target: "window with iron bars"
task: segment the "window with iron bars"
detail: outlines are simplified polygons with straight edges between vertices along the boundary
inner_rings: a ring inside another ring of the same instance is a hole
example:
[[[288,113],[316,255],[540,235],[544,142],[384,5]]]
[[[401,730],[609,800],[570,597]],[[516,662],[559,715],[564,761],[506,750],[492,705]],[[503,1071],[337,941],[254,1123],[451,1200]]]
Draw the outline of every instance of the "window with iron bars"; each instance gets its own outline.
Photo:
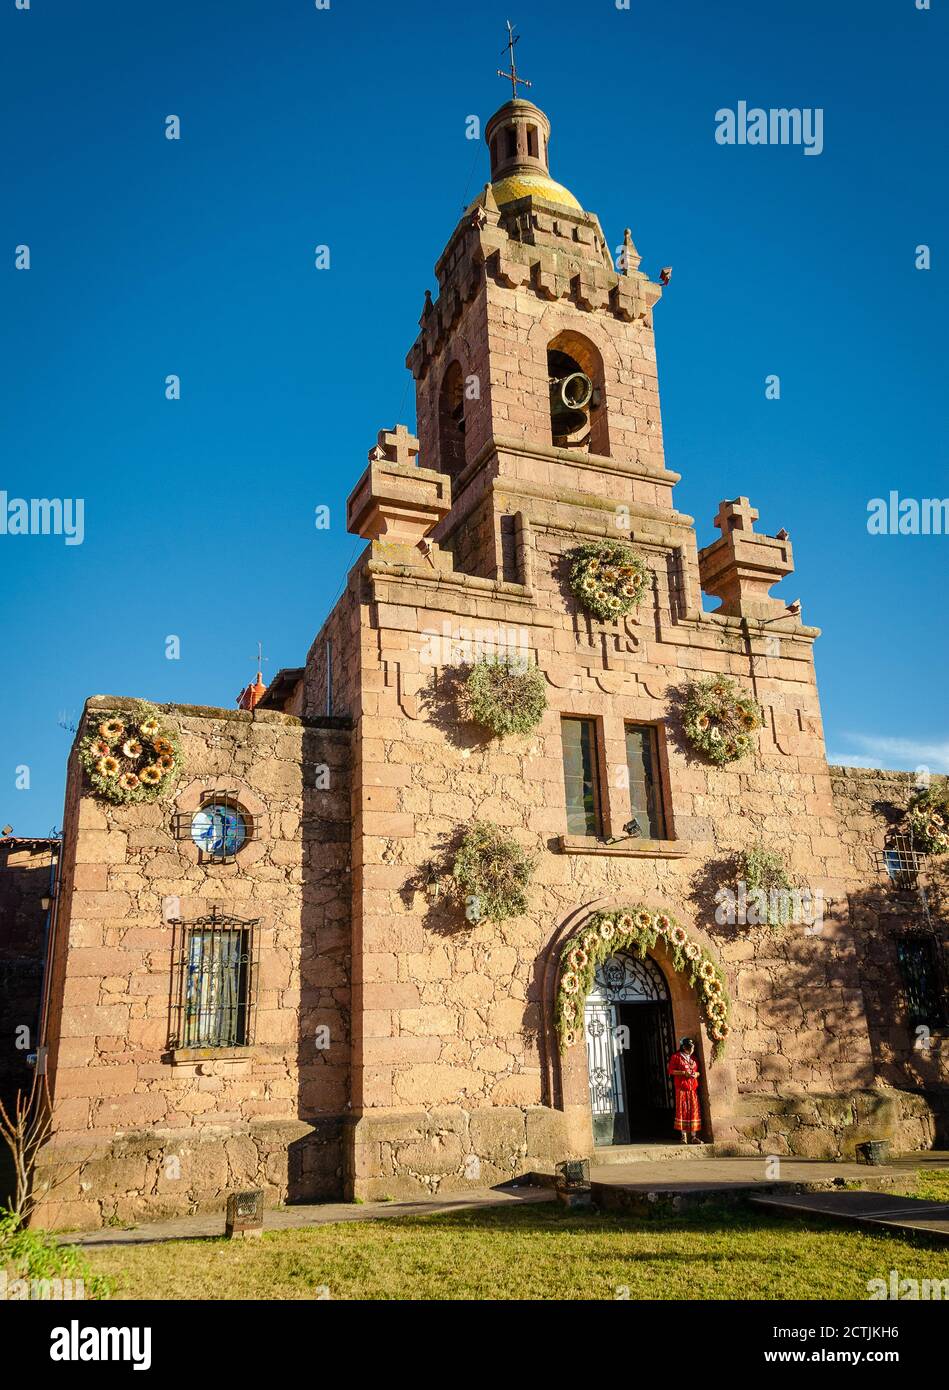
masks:
[[[253,1026],[256,1003],[256,971],[254,933],[260,919],[244,920],[214,911],[210,915],[180,924],[175,959],[177,975],[175,994],[177,1019],[171,1046],[175,1048],[222,1048],[246,1046],[253,1042]]]
[[[245,844],[259,835],[259,817],[249,813],[240,802],[238,793],[230,790],[208,788],[202,795],[200,807],[194,812],[175,812],[173,827],[176,840],[191,840],[198,850],[199,862],[221,864],[232,863]]]
[[[934,938],[920,933],[907,933],[896,940],[896,953],[908,1001],[908,1020],[911,1026],[925,1025],[932,1029],[944,1026],[947,1020],[945,996],[940,958],[942,948]]]
[[[919,874],[924,867],[926,856],[915,848],[911,836],[894,832],[887,836],[883,850],[879,852],[880,863],[895,888],[900,889],[914,889],[918,886]]]

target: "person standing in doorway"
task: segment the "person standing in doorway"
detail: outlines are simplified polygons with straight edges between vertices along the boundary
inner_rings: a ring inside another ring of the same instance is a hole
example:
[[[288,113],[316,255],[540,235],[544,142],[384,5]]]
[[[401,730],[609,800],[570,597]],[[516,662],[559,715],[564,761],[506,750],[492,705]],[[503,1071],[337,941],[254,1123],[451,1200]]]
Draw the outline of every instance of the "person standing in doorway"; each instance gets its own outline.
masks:
[[[668,1073],[673,1079],[675,1090],[675,1109],[674,1128],[680,1132],[681,1141],[687,1144],[692,1134],[699,1143],[702,1124],[698,1090],[699,1068],[694,1056],[695,1044],[691,1037],[681,1038],[678,1051],[671,1057],[668,1066]]]

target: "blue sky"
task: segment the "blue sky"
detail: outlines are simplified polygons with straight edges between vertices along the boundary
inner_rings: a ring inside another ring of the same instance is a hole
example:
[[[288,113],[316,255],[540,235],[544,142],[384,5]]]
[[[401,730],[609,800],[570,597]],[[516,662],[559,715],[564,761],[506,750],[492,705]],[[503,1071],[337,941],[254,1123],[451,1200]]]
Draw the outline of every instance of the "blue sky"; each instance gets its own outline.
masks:
[[[719,499],[749,493],[767,531],[790,531],[798,570],[781,588],[823,632],[816,658],[830,755],[892,766],[949,768],[943,580],[949,536],[868,536],[866,503],[875,496],[937,497],[948,492],[946,458],[946,6],[833,0],[662,0],[577,4],[535,0],[450,7],[306,0],[32,0],[28,12],[5,0],[0,18],[4,127],[0,341],[5,400],[0,429],[0,487],[11,496],[85,498],[85,543],[69,548],[60,537],[0,537],[7,693],[0,735],[0,818],[21,833],[43,833],[60,822],[68,724],[91,692],[229,705],[252,672],[258,638],[269,657],[264,676],[300,662],[361,543],[345,533],[345,501],[380,427],[414,419],[414,390],[403,364],[437,258],[463,206],[488,176],[485,148],[464,138],[468,114],[487,117],[507,96],[498,68],[508,14],[522,33],[518,61],[553,123],[552,170],[601,221],[614,246],[630,224],[646,271],[675,267],[656,319],[667,463],[684,475],[675,497],[708,544]],[[824,152],[811,158],[799,147],[725,147],[715,142],[715,111],[739,103],[824,110]],[[14,270],[14,246],[30,245],[31,270]],[[330,246],[331,269],[314,270],[314,245]],[[163,138],[168,114],[181,117],[181,141]],[[932,269],[915,269],[917,245],[932,246]],[[165,400],[165,377],[181,376],[181,400]],[[780,375],[781,400],[765,400],[765,377]],[[331,529],[314,528],[315,506],[331,507]],[[180,637],[181,659],[165,659],[167,636]],[[30,790],[15,789],[18,766],[30,767]]]

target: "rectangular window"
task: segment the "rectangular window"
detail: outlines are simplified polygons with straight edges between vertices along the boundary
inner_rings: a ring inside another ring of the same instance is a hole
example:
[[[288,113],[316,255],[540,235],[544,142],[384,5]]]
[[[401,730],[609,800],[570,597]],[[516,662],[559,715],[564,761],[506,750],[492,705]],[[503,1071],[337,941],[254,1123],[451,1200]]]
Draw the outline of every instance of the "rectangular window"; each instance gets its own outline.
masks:
[[[631,807],[631,819],[638,827],[638,834],[645,839],[664,839],[666,833],[659,771],[657,730],[651,725],[626,725],[626,751]]]
[[[940,982],[940,974],[936,943],[930,938],[916,934],[904,936],[897,941],[897,957],[909,1003],[909,1023],[913,1026],[922,1025],[937,1029],[946,1023],[946,1012]]]
[[[591,719],[562,718],[562,740],[568,835],[599,837],[601,833],[600,793],[598,776],[595,721]]]
[[[182,1048],[222,1048],[246,1046],[252,1041],[253,965],[253,922],[214,915],[183,926],[178,987],[179,1023],[175,1045]]]

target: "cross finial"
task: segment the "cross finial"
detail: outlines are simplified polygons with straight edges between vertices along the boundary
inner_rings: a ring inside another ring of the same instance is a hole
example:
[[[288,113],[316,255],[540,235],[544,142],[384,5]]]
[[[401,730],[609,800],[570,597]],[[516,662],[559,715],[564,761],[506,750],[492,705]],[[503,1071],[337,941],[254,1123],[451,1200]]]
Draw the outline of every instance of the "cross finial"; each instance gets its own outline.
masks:
[[[717,527],[725,534],[734,530],[753,532],[753,522],[759,518],[759,511],[751,506],[749,498],[742,496],[731,501],[723,500],[713,523]]]
[[[396,424],[391,430],[379,430],[377,446],[370,453],[370,457],[378,461],[386,459],[403,466],[417,466],[417,457],[419,450],[419,440],[410,433],[404,424]]]
[[[505,49],[509,52],[510,71],[506,72],[499,68],[496,74],[511,81],[513,98],[517,99],[517,85],[520,84],[531,88],[531,82],[518,76],[515,59],[515,46],[519,39],[515,34],[514,29],[509,19],[506,23],[508,31],[508,42]]]
[[[263,663],[269,658],[264,658],[262,654],[262,643],[258,641],[257,664],[257,672],[258,680],[261,680],[262,668]]]

